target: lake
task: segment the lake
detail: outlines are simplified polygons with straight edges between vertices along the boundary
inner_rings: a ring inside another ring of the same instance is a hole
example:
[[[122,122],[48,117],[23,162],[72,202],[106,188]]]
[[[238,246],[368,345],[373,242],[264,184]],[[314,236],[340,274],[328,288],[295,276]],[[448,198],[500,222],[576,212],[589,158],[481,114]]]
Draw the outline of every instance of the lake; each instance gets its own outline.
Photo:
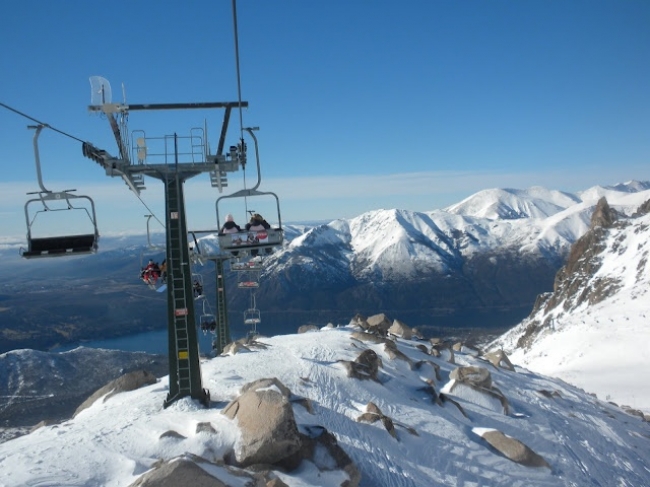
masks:
[[[146,332],[117,338],[104,339],[87,341],[55,348],[50,351],[55,352],[63,352],[71,350],[80,346],[92,348],[112,349],[133,352],[140,351],[148,353],[168,355],[168,330],[163,330]],[[213,335],[209,333],[205,335],[201,331],[197,331],[200,353],[207,354],[211,353]]]

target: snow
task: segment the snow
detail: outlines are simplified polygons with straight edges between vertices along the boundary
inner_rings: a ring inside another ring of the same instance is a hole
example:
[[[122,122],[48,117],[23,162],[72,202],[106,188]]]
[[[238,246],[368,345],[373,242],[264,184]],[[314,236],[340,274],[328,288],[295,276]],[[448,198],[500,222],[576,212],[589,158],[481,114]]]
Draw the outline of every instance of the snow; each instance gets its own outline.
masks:
[[[389,358],[381,344],[369,344],[352,339],[353,327],[343,326],[311,333],[260,338],[267,348],[202,361],[203,386],[211,391],[212,406],[208,409],[185,397],[164,410],[162,405],[168,390],[166,378],[155,384],[98,401],[75,417],[58,425],[42,427],[32,433],[0,444],[0,486],[44,485],[53,486],[128,486],[160,460],[195,454],[213,462],[234,449],[240,434],[236,424],[219,413],[247,382],[266,377],[277,377],[293,394],[311,399],[314,414],[295,402],[293,407],[298,425],[322,425],[333,434],[361,472],[363,486],[474,486],[509,485],[517,486],[602,485],[640,486],[650,484],[650,425],[559,380],[520,369],[515,372],[498,369],[470,353],[455,352],[457,362],[489,368],[494,385],[508,398],[511,411],[509,415],[455,395],[468,417],[448,400],[439,406],[421,388],[436,375],[432,366],[413,367],[417,361],[431,361],[440,367],[441,380],[434,380],[436,391],[444,388],[455,365],[425,354],[415,346],[420,342],[397,339],[398,347],[412,362]],[[479,437],[481,433],[496,429],[523,442],[547,460],[552,469],[524,467],[504,458]],[[342,471],[321,472],[314,464],[304,461],[296,471],[275,473],[290,486],[338,486],[346,479]],[[378,382],[349,379],[339,360],[354,360],[364,348],[372,348],[382,360]],[[369,401],[374,403],[397,425],[397,439],[392,438],[379,422],[369,424],[355,421]],[[234,486],[245,486],[245,479],[229,473],[223,466],[202,464],[204,469]],[[217,433],[195,433],[198,422],[210,422]],[[171,429],[185,438],[160,437]],[[558,397],[548,398],[538,391],[557,391]],[[416,437],[398,424],[416,429]],[[327,463],[326,454],[315,461]]]
[[[420,212],[397,209],[386,209],[370,211],[349,220],[341,219],[305,231],[277,254],[277,263],[273,265],[274,272],[282,273],[286,266],[318,260],[322,252],[337,253],[343,268],[349,268],[357,278],[393,280],[413,278],[420,270],[430,270],[444,274],[448,269],[457,267],[462,259],[477,253],[507,248],[518,249],[525,253],[538,253],[561,257],[567,254],[570,247],[588,229],[591,215],[600,197],[606,196],[611,207],[627,215],[631,214],[644,202],[650,198],[650,183],[632,181],[627,183],[606,187],[597,186],[575,194],[535,187],[524,189],[490,189],[479,192],[457,204],[441,210]]]
[[[650,382],[643,376],[650,368],[650,307],[648,292],[650,285],[650,268],[647,263],[650,252],[650,214],[630,220],[628,227],[609,229],[603,252],[597,257],[601,265],[572,296],[580,295],[581,289],[590,290],[608,282],[609,294],[601,301],[594,304],[583,303],[579,305],[570,302],[571,297],[546,314],[542,309],[490,345],[491,349],[504,348],[512,362],[536,372],[560,378],[604,399],[650,413]],[[548,324],[529,347],[517,347],[517,342],[531,321]]]

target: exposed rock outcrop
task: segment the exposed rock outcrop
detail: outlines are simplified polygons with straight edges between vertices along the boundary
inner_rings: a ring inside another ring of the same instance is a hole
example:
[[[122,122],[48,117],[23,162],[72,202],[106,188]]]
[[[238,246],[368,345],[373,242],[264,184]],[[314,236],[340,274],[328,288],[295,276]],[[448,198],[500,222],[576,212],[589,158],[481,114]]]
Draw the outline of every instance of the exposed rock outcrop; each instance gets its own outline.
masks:
[[[242,466],[246,466],[258,463],[264,463],[273,464],[297,452],[301,446],[299,434],[292,407],[289,398],[291,394],[288,388],[275,378],[259,380],[248,384],[242,388],[242,394],[223,409],[223,414],[232,420],[237,419],[242,436],[235,448],[234,456],[235,464]]]
[[[350,377],[362,380],[371,380],[378,381],[378,371],[381,364],[381,360],[373,350],[367,349],[360,353],[355,361],[339,360],[348,372],[348,377]]]
[[[103,396],[105,401],[116,394],[122,392],[134,390],[146,385],[154,384],[157,380],[155,376],[149,372],[144,370],[127,373],[110,382],[98,390],[79,406],[75,412],[73,417],[79,414],[80,412],[89,407],[98,399]]]
[[[455,368],[450,374],[450,381],[442,388],[441,393],[448,395],[452,395],[464,400],[495,411],[505,414],[509,414],[509,404],[507,399],[500,390],[493,385],[490,371],[482,367],[468,366]]]
[[[162,462],[153,469],[141,476],[133,483],[128,487],[177,487],[183,485],[195,487],[227,487],[227,484],[209,474],[194,462],[188,459],[182,458],[177,458],[170,461]]]
[[[530,467],[550,467],[546,460],[523,443],[515,438],[508,436],[497,430],[484,430],[480,428],[472,430],[484,439],[494,448],[507,458],[522,465]]]

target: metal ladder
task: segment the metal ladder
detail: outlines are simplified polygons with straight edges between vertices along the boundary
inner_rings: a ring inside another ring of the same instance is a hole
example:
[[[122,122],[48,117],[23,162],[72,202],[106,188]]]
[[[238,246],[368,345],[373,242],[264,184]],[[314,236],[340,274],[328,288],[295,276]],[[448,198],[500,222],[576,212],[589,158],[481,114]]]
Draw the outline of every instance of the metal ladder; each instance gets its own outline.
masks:
[[[166,407],[178,398],[189,396],[204,403],[209,403],[209,393],[202,388],[197,337],[194,315],[194,301],[192,297],[192,285],[183,197],[183,181],[179,174],[172,174],[165,180],[166,202],[167,244],[168,300],[169,354],[170,367],[169,394],[164,404]]]
[[[215,259],[216,273],[217,305],[217,337],[213,345],[216,353],[220,354],[227,344],[231,343],[230,330],[228,320],[226,293],[226,284],[224,275],[224,259]]]

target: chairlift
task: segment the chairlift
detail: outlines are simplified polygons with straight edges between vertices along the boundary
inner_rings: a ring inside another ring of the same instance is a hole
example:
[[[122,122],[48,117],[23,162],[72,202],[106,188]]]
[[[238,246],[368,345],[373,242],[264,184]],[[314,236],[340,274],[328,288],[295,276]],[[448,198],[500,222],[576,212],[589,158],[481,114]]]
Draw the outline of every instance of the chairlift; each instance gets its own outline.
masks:
[[[254,141],[255,145],[258,178],[256,184],[253,188],[240,190],[230,195],[223,196],[217,199],[216,206],[217,225],[220,230],[218,239],[221,250],[228,252],[237,257],[245,255],[257,255],[262,248],[265,253],[272,253],[273,249],[282,245],[283,241],[283,233],[279,200],[278,196],[272,192],[263,192],[257,190],[261,182],[261,176],[259,155],[257,139],[252,131],[257,128],[246,128],[245,130],[250,134]],[[222,227],[219,208],[219,203],[225,199],[254,197],[256,196],[270,196],[275,199],[277,211],[277,218],[278,226],[274,228],[270,228],[258,231],[243,231],[235,233],[221,233]]]
[[[260,310],[256,308],[255,294],[251,291],[251,307],[244,311],[244,324],[251,325],[258,325],[261,321],[261,315]]]
[[[73,194],[74,189],[65,190],[58,192],[54,192],[45,188],[42,179],[38,143],[38,138],[45,125],[29,126],[35,130],[33,141],[38,182],[40,187],[41,191],[27,193],[28,195],[37,194],[38,196],[27,201],[24,207],[27,227],[27,249],[20,248],[20,255],[24,258],[53,257],[96,253],[98,246],[99,235],[97,225],[95,207],[93,200],[87,196]],[[68,211],[77,210],[85,211],[93,227],[93,233],[69,235],[68,234],[44,237],[34,237],[32,231],[37,217],[42,213],[57,211]],[[36,203],[40,203],[43,209],[30,213],[30,208]],[[65,207],[58,208],[50,204],[52,202],[65,203]],[[81,200],[86,200],[89,206],[75,206]]]
[[[263,268],[263,262],[260,258],[256,260],[240,260],[231,263],[231,269],[234,271],[244,272],[249,271],[261,271]]]
[[[165,247],[160,245],[154,245],[151,241],[150,228],[149,223],[153,215],[144,215],[147,219],[147,247],[141,251],[140,258],[140,277],[152,290],[163,291],[159,288],[166,283],[166,259],[160,263],[156,262],[155,258],[160,256],[160,254],[165,252]]]
[[[237,288],[259,288],[259,272],[255,271],[251,271],[249,272],[242,272],[238,273]]]
[[[204,300],[203,305],[203,314],[199,318],[199,325],[204,335],[209,332],[216,335],[216,318],[209,308],[208,300]]]
[[[202,275],[198,273],[192,273],[192,279],[191,277],[192,282],[193,292],[194,299],[199,299],[204,297],[204,288]]]

